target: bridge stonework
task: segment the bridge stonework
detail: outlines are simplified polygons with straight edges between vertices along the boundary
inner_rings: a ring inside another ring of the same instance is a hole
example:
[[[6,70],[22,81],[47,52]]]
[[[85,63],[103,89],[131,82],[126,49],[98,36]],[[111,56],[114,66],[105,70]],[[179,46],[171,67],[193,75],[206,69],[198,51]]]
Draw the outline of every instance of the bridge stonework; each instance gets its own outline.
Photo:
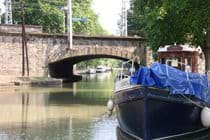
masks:
[[[73,49],[67,49],[67,35],[61,35],[38,34],[27,33],[27,44],[28,48],[29,64],[30,76],[35,76],[40,77],[47,76],[49,73],[48,65],[56,63],[61,62],[70,58],[78,58],[81,56],[97,56],[97,58],[105,56],[106,57],[124,59],[132,59],[135,55],[139,62],[146,65],[146,51],[145,47],[143,43],[144,39],[137,37],[101,37],[79,36],[73,36]],[[22,38],[20,33],[5,33],[1,32],[0,35],[0,75],[21,76],[22,70]]]
[[[137,51],[135,50],[140,50],[141,53],[144,54],[145,50],[144,51],[144,46],[142,45],[143,39],[139,38],[127,37],[97,37],[79,36],[75,36],[73,48],[68,50],[66,47],[54,46],[50,50],[48,57],[49,57],[49,62],[51,63],[65,59],[71,57],[75,57],[87,55],[107,55],[115,57],[130,59],[131,59],[136,56],[136,58],[140,59],[138,55],[134,53]],[[142,56],[142,61],[144,60]]]

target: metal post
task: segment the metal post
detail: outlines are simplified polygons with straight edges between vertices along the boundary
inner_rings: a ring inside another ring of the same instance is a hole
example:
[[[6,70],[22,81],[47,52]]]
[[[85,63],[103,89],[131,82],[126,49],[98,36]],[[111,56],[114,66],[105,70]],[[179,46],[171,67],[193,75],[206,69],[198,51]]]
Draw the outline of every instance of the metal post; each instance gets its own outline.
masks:
[[[125,12],[125,36],[129,35],[128,34],[127,27],[127,9]]]
[[[25,45],[26,59],[26,66],[27,72],[27,76],[29,76],[29,64],[28,51],[27,45],[26,34],[25,37],[24,36],[25,40],[24,44],[25,42],[24,46]]]
[[[25,76],[25,62],[26,60],[26,64],[27,76],[29,76],[29,65],[28,54],[27,43],[26,36],[25,25],[24,8],[23,10],[24,6],[23,0],[21,2],[21,10],[22,26],[22,76]],[[25,57],[26,54],[26,59]]]
[[[5,0],[5,5],[6,9],[5,16],[5,24],[12,24],[12,0]]]
[[[122,33],[123,31],[122,35],[125,36],[127,36],[127,9],[126,2],[128,2],[130,1],[122,0]]]
[[[71,49],[72,47],[73,42],[72,33],[72,4],[71,0],[68,0],[68,6],[67,19],[67,23],[68,37],[68,48]]]
[[[24,43],[25,45],[24,40],[24,34],[25,30],[24,25],[24,17],[23,4],[23,0],[21,0],[21,11],[22,25],[22,76],[25,76],[25,52]]]

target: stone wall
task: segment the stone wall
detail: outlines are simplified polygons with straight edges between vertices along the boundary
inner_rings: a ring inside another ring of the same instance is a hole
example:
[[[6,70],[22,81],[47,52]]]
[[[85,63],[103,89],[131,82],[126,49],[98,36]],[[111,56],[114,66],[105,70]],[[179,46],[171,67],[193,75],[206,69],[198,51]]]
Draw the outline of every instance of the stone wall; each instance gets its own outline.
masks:
[[[21,76],[22,70],[22,43],[21,45],[22,40],[21,36],[18,34],[15,35],[13,34],[2,35],[1,33],[0,38],[0,71],[1,75],[20,76]],[[42,76],[46,75],[47,65],[46,61],[47,59],[46,50],[51,41],[47,41],[51,39],[46,38],[38,37],[40,36],[34,37],[30,36],[30,38],[28,42],[28,53],[29,59],[30,75],[33,76]]]
[[[21,33],[22,31],[22,25],[18,25],[14,24],[11,25],[7,24],[0,24],[0,32],[11,33]],[[42,26],[29,25],[25,25],[25,29],[27,33],[42,33]]]
[[[27,34],[27,38],[28,42],[27,44],[28,48],[29,63],[30,71],[30,76],[35,76],[40,77],[48,75],[49,54],[53,52],[53,50],[66,50],[67,46],[67,36],[63,35],[36,34]],[[21,46],[22,39],[20,33],[1,33],[0,36],[0,75],[21,76],[22,70],[22,44]],[[126,37],[128,38],[112,37],[98,37],[78,36],[73,36],[73,46],[78,47],[76,48],[87,46],[96,46],[101,47],[105,46],[114,47],[125,47],[125,48],[129,46],[138,47],[144,39],[138,38],[132,38]]]

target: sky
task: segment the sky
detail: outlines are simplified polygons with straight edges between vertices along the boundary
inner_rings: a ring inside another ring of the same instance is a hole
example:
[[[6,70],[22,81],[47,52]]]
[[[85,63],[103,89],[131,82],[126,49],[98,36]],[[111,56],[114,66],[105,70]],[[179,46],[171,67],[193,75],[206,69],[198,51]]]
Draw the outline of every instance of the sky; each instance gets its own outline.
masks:
[[[122,0],[93,0],[92,7],[92,8],[94,11],[99,17],[99,21],[103,28],[113,35],[117,35],[118,26],[117,23],[120,18],[121,8],[122,4]]]

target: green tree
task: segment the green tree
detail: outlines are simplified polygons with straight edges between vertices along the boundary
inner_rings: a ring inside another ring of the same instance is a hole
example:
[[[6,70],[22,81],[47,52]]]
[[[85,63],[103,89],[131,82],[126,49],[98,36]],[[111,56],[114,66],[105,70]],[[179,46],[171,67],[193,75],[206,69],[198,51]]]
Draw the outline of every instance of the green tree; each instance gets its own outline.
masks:
[[[67,4],[67,0],[24,0],[25,22],[27,24],[35,25],[39,25],[43,26],[43,28],[44,32],[51,33],[62,33],[66,31],[65,26],[65,20],[66,16],[64,11],[61,11],[61,7],[66,6]],[[87,18],[87,22],[73,22],[73,32],[76,34],[89,34],[87,35],[107,34],[107,33],[98,22],[98,17],[91,8],[92,0],[73,0],[72,3],[72,7],[73,17],[86,18]],[[20,1],[22,0],[16,0],[13,6],[14,20],[15,23],[21,23],[20,6]]]
[[[122,63],[121,60],[106,58],[100,58],[98,59],[93,59],[86,61],[81,62],[77,64],[77,68],[80,69],[86,69],[88,67],[95,68],[99,65],[101,65],[113,67],[121,67],[120,63],[121,64]]]
[[[34,25],[39,25],[43,26],[43,31],[49,33],[60,33],[64,31],[64,15],[62,11],[60,9],[60,5],[63,5],[64,3],[64,2],[53,0],[49,2],[47,2],[43,0],[25,0],[24,2],[25,24]],[[21,19],[21,14],[20,10],[21,6],[21,0],[19,0],[15,2],[13,6],[13,12],[14,22],[19,24],[22,22]]]
[[[128,21],[128,25],[133,25],[136,23],[139,28],[139,31],[143,31],[143,33],[146,37],[151,48],[155,51],[157,51],[158,47],[164,45],[169,44],[180,43],[186,43],[193,44],[197,46],[201,46],[202,49],[206,58],[207,64],[209,64],[207,57],[206,53],[208,48],[207,45],[208,30],[210,23],[210,0],[133,0],[131,8],[131,12],[130,12],[133,17],[137,17],[135,22],[131,20]],[[206,65],[206,69],[210,70],[210,66]]]
[[[85,22],[73,22],[73,28],[74,32],[78,34],[83,34],[94,35],[101,34],[99,35],[107,34],[107,33],[102,27],[99,23],[98,21],[98,17],[91,8],[92,2],[92,0],[74,0],[73,3],[72,9],[73,11],[73,17],[86,18],[87,18],[87,21]]]
[[[146,36],[146,31],[145,31],[147,23],[146,19],[147,15],[148,12],[149,14],[150,9],[154,9],[160,5],[161,5],[162,1],[160,0],[132,0],[131,2],[130,9],[128,11],[128,33],[129,35],[133,35]]]

